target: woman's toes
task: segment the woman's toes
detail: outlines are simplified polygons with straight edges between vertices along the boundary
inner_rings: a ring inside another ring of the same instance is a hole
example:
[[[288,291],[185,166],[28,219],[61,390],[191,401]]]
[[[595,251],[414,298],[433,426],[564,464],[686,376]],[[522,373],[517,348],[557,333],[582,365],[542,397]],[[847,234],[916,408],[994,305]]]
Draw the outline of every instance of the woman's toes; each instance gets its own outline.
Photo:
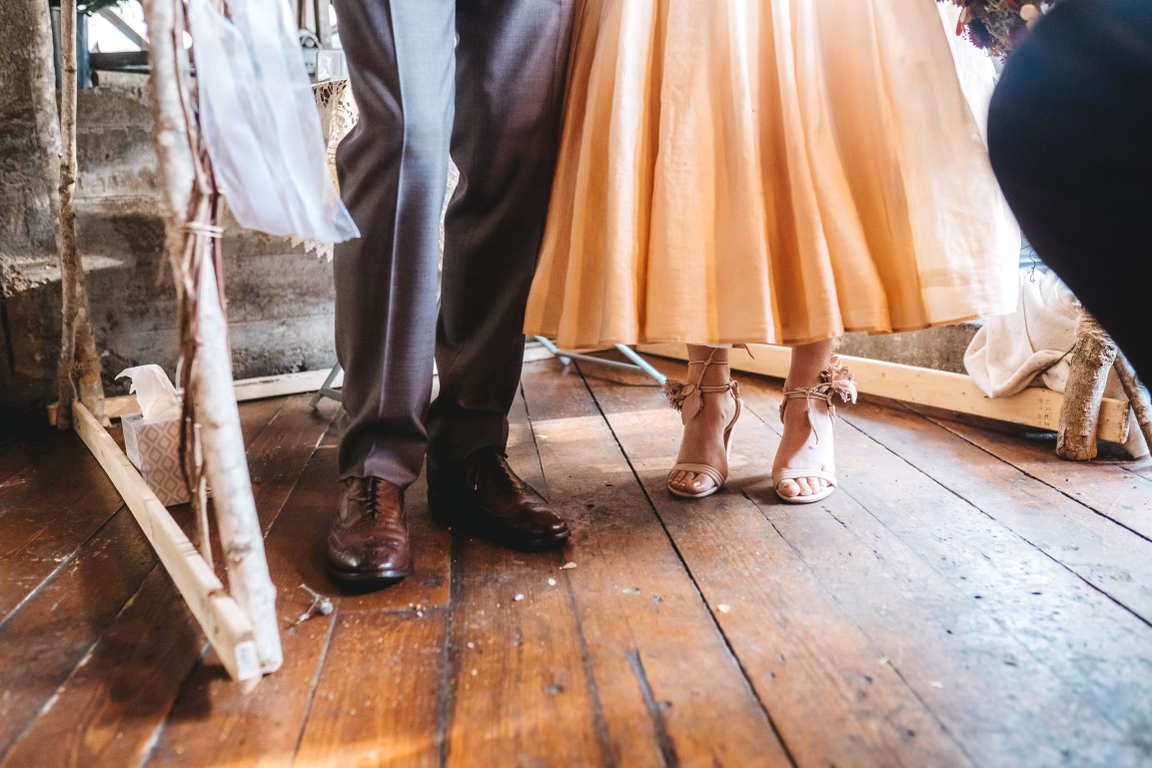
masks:
[[[691,493],[701,493],[710,489],[714,484],[708,476],[700,474],[701,475],[691,475],[690,486]]]
[[[828,481],[822,478],[812,477],[801,477],[801,478],[783,480],[777,490],[780,495],[792,498],[813,495],[821,492],[829,486]]]
[[[777,490],[778,494],[788,497],[794,497],[800,495],[800,488],[796,481],[791,479],[786,479],[781,482]]]
[[[678,491],[689,494],[700,494],[710,489],[714,483],[710,478],[706,475],[683,471],[678,471],[669,478],[669,485]]]

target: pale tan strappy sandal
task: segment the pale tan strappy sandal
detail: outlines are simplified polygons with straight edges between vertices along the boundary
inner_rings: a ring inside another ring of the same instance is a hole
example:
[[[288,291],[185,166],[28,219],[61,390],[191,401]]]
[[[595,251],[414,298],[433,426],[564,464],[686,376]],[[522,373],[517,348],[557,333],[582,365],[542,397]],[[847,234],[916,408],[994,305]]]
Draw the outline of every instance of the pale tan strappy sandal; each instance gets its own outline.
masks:
[[[736,405],[735,413],[723,432],[723,442],[726,454],[730,459],[733,428],[742,413],[742,403],[737,382],[729,378],[726,384],[706,386],[700,384],[708,367],[714,364],[715,348],[706,360],[689,361],[689,367],[696,365],[702,366],[699,377],[693,382],[669,379],[664,383],[664,392],[671,406],[681,413],[682,421],[685,425],[702,411],[704,405],[703,396],[709,394],[731,393]],[[702,463],[679,462],[670,470],[668,488],[671,493],[682,498],[704,498],[714,493],[723,486],[727,478],[727,467],[723,474],[718,468]],[[671,479],[674,474],[681,471],[707,476],[714,482],[710,488],[698,493],[685,492],[673,486]]]
[[[785,409],[791,400],[804,400],[811,430],[819,443],[819,437],[812,419],[811,400],[824,400],[828,405],[828,416],[835,422],[835,405],[832,399],[838,394],[844,403],[856,403],[857,391],[852,372],[840,364],[837,356],[832,356],[829,367],[821,372],[821,383],[811,387],[784,388],[784,399],[780,407],[780,417],[783,422]],[[772,481],[778,497],[782,501],[795,504],[813,503],[826,498],[834,492],[837,483],[835,474],[817,469],[785,469],[773,473]],[[780,493],[780,485],[786,481],[811,477],[822,479],[828,483],[827,487],[813,494],[790,496]]]

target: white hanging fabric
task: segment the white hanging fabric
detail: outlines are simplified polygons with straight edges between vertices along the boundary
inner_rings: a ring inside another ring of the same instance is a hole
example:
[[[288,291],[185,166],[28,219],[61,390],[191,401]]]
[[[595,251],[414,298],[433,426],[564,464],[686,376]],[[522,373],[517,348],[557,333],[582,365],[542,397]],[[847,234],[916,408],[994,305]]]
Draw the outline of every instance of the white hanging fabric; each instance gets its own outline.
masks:
[[[340,242],[360,235],[329,177],[324,140],[310,82],[306,74],[288,4],[282,0],[249,0],[229,4],[229,18],[217,12],[209,0],[190,0],[189,21],[194,41],[203,137],[224,197],[240,225],[276,235],[292,235],[324,242]]]

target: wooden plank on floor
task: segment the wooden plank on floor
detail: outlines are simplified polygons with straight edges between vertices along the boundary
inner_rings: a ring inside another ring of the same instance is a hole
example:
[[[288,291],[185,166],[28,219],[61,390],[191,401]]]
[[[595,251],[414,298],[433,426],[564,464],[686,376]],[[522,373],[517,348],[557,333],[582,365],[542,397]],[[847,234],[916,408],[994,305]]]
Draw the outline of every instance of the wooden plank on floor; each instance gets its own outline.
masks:
[[[302,472],[329,431],[338,411],[338,406],[330,401],[321,402],[316,410],[309,405],[310,396],[305,394],[279,399],[280,407],[272,418],[253,440],[247,440],[253,494],[262,530],[266,536],[292,493]],[[260,407],[261,403],[278,401],[259,401],[240,405],[241,413]]]
[[[249,766],[291,766],[307,713],[311,695],[336,615],[317,616],[295,626],[296,619],[307,609],[313,599],[298,587],[302,582],[330,595],[325,582],[314,579],[320,531],[327,529],[326,503],[330,500],[336,461],[335,427],[330,428],[305,467],[265,540],[270,573],[278,592],[277,609],[283,621],[284,668],[266,678],[254,692],[245,694],[218,673],[212,652],[198,665],[182,688],[147,765],[192,766],[235,764]],[[205,730],[201,723],[205,712],[211,712],[216,728]]]
[[[203,654],[204,638],[163,569],[154,569],[90,654],[52,699],[52,707],[41,714],[0,767],[9,768],[35,764],[74,768],[94,768],[139,765],[151,748],[157,731],[172,707],[181,686]],[[328,405],[320,415],[311,411],[304,396],[283,402],[241,407],[242,422],[250,425],[249,462],[253,477],[263,477],[263,483],[254,482],[260,519],[273,520],[333,417],[335,408]],[[219,663],[206,665],[214,674],[219,672]],[[224,685],[236,686],[225,677]]]
[[[323,674],[317,685],[308,720],[294,765],[298,768],[344,768],[348,766],[372,766],[376,768],[434,768],[441,765],[440,724],[445,635],[448,621],[445,606],[422,611],[408,610],[341,613],[336,623]]]
[[[844,419],[930,477],[1099,590],[1140,616],[1146,622],[1152,622],[1152,571],[1152,543],[944,429],[912,413],[898,409],[884,409],[865,403],[844,413]]]
[[[614,435],[629,457],[667,529],[796,764],[804,766],[964,766],[973,764],[961,746],[895,668],[881,661],[885,654],[828,592],[825,585],[752,501],[730,490],[696,501],[679,500],[667,492],[664,479],[675,458],[681,430],[679,417],[651,390],[591,380],[596,399],[605,410]],[[770,458],[762,462],[734,463],[734,471],[761,477],[770,470]]]
[[[203,635],[169,578],[159,568],[153,570],[95,647],[52,698],[0,765],[4,768],[27,768],[50,765],[56,768],[90,768],[138,765],[156,728],[168,712],[179,686],[204,647]]]
[[[44,455],[58,447],[68,435],[47,424],[41,415],[37,413],[36,418],[9,415],[4,417],[3,430],[0,434],[0,489],[7,480]]]
[[[1125,463],[1124,468],[1128,471],[1148,479],[1152,479],[1152,458],[1147,457],[1135,462],[1130,463]]]
[[[525,367],[524,390],[552,499],[574,528],[569,556],[578,566],[557,578],[571,587],[603,712],[613,765],[785,766],[790,764],[766,714],[657,517],[579,374],[562,372],[558,362],[548,361]],[[657,390],[647,388],[643,391],[656,398]]]
[[[979,765],[1138,765],[1143,749],[1130,739],[1130,726],[1118,722],[1104,702],[1117,691],[1109,684],[1125,673],[1141,674],[1132,657],[1119,663],[1111,675],[1085,675],[1066,648],[1035,639],[1025,623],[1007,624],[992,606],[1019,603],[1060,615],[1068,603],[1094,599],[1097,612],[1115,614],[1102,625],[1114,629],[1116,616],[1131,628],[1139,623],[1022,541],[1010,557],[996,551],[1003,546],[980,512],[843,421],[836,432],[841,490],[819,504],[799,508],[776,501],[769,479],[748,471],[734,480],[734,489],[753,499],[840,604]],[[739,426],[741,452],[770,462],[778,444],[778,388],[749,383],[744,388],[750,421]],[[1074,642],[1081,627],[1064,626],[1065,639]],[[909,542],[899,536],[910,527],[920,533]],[[1033,559],[1022,578],[1020,561]],[[939,560],[964,564],[941,569]],[[1039,581],[1051,595],[1035,594]],[[1045,613],[1030,614],[1040,623]]]
[[[1152,538],[1152,480],[1126,470],[1126,466],[1136,462],[1065,461],[1058,458],[1054,451],[1055,439],[1032,439],[986,430],[962,421],[944,419],[930,414],[929,420],[1077,502],[1147,538]]]
[[[68,435],[66,440],[57,443],[53,451],[41,457],[0,487],[0,624],[47,579],[67,566],[79,548],[122,507],[122,500],[100,466],[77,437]]]
[[[5,622],[0,631],[0,754],[6,752],[97,641],[156,564],[156,557],[128,510],[121,509],[79,549],[68,565]]]
[[[599,706],[590,684],[578,622],[570,598],[559,577],[565,552],[522,553],[460,536],[456,538],[453,563],[452,616],[449,631],[445,740],[446,766],[466,768],[479,765],[601,765],[605,759],[598,726]],[[531,479],[539,473],[540,462],[526,429],[511,429],[508,460],[516,471]]]

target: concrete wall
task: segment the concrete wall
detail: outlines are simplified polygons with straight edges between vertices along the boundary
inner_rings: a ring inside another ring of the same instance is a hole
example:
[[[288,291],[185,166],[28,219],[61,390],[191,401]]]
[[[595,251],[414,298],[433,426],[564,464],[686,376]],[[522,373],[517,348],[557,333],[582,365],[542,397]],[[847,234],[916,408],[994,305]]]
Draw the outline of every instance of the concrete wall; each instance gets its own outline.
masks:
[[[45,318],[39,307],[26,307],[19,297],[38,290],[36,275],[56,259],[55,231],[52,212],[59,150],[58,128],[50,108],[54,99],[54,91],[47,4],[39,0],[0,0],[0,409],[6,404],[28,402],[44,396],[46,361],[38,341]],[[15,314],[28,329],[13,335],[11,319]]]
[[[147,77],[102,74],[100,87],[80,93],[78,149],[80,176],[77,192],[77,228],[88,281],[95,335],[104,360],[105,385],[111,395],[126,391],[110,377],[132,364],[160,363],[172,374],[176,364],[175,296],[163,254],[163,229],[155,157],[150,144],[151,120],[147,102]],[[235,374],[238,378],[331,367],[335,360],[333,345],[333,294],[331,265],[281,239],[244,231],[229,220],[224,240],[225,274]],[[51,382],[58,348],[59,276],[52,257],[12,265],[5,273],[7,325],[21,384],[0,390],[0,411],[42,406],[52,397]]]

